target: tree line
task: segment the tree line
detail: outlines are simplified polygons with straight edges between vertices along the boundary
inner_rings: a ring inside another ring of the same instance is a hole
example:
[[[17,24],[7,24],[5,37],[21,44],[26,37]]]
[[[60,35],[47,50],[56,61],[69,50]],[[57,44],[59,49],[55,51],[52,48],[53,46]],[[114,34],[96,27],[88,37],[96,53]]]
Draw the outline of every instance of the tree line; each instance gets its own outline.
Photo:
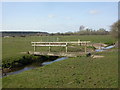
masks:
[[[82,25],[80,26],[79,31],[75,32],[71,32],[61,33],[60,32],[56,33],[52,33],[49,35],[111,35],[117,39],[120,37],[119,34],[120,36],[120,29],[119,31],[120,27],[120,20],[117,21],[110,26],[110,30],[108,32],[106,29],[102,28],[98,29],[100,30],[95,30],[87,28],[86,28]]]
[[[76,32],[72,32],[60,33],[53,33],[50,35],[106,35],[110,34],[110,32],[105,30],[104,28],[100,28],[99,30],[95,30],[87,28],[88,29],[80,29],[80,30]]]
[[[117,21],[110,26],[110,30],[108,32],[106,29],[102,28],[98,29],[100,30],[95,30],[87,28],[86,28],[82,25],[80,26],[78,31],[76,32],[69,32],[63,33],[57,32],[59,33],[54,33],[40,32],[2,32],[2,36],[14,36],[12,37],[19,36],[23,37],[28,36],[46,36],[61,35],[111,35],[116,38],[119,38],[120,30],[119,31],[120,25],[120,20]]]

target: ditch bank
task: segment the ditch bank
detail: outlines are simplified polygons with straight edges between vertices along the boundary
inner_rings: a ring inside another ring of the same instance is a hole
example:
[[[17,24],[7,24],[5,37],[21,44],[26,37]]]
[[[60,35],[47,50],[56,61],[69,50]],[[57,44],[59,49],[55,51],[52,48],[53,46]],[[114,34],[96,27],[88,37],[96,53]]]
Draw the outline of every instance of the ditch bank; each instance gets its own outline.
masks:
[[[55,62],[67,59],[67,57],[63,57],[56,59],[52,61],[46,61],[42,63],[36,62],[33,63],[25,66],[23,67],[15,68],[17,69],[11,72],[5,73],[7,74],[2,77],[5,77],[11,75],[18,74],[22,72],[30,70],[35,68],[44,66]]]
[[[7,75],[11,75],[21,73],[21,72],[36,68],[37,67],[44,66],[52,63],[55,62],[62,60],[67,59],[67,57],[61,57],[61,58],[57,56],[38,56],[26,54],[27,55],[24,55],[17,59],[16,58],[12,59],[14,60],[8,59],[8,63],[7,61],[2,64],[2,69],[3,77]],[[100,52],[105,51],[107,50],[115,47],[115,45],[110,45],[112,46],[102,47],[101,49],[97,49],[93,52]],[[88,53],[86,56],[89,57],[87,56],[91,56],[91,53]]]
[[[12,58],[12,60],[10,59],[6,60],[6,62],[3,62],[2,67],[2,75],[5,76],[6,74],[7,73],[16,71],[22,69],[20,68],[25,68],[23,67],[28,66],[32,64],[33,66],[39,64],[39,65],[43,63],[43,62],[47,62],[56,60],[58,57],[59,56],[40,56],[28,55],[24,55],[20,57],[16,59],[17,58]]]

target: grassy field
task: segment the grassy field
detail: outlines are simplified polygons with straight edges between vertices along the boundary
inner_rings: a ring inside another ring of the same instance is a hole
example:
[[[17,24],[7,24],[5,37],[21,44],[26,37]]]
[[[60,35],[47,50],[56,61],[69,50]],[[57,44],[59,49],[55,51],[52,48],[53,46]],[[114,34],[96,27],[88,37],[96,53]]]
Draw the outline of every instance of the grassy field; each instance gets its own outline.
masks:
[[[22,73],[17,75],[13,75],[6,77],[3,78],[3,87],[6,88],[52,88],[58,88],[56,87],[65,88],[96,88],[94,87],[106,88],[110,87],[112,88],[117,87],[118,82],[117,84],[118,75],[117,70],[118,72],[118,61],[117,55],[118,55],[117,51],[108,51],[110,52],[97,53],[106,57],[102,58],[94,59],[93,58],[87,57],[83,57],[69,58],[66,60],[61,61],[53,63],[49,65],[42,67],[37,68],[29,71],[26,71]],[[3,45],[2,52],[3,57],[2,61],[3,63],[7,63],[8,60],[16,60],[11,58],[18,58],[22,56],[23,55],[19,52],[33,51],[33,47],[31,47],[31,41],[57,41],[57,38],[59,38],[59,41],[76,41],[79,39],[83,41],[86,40],[96,43],[101,43],[112,44],[116,42],[116,40],[109,35],[102,36],[102,35],[92,35],[88,36],[47,36],[39,37],[41,36],[22,37],[17,37],[3,38],[2,45]],[[48,48],[44,48],[44,50],[48,50]],[[43,48],[38,49],[41,50],[43,50]]]
[[[115,51],[110,52],[99,53],[100,55],[104,55],[105,56],[104,58],[94,59],[89,57],[87,58],[85,57],[69,58],[66,60],[61,61],[53,63],[49,65],[42,67],[41,67],[28,71],[22,73],[17,75],[13,75],[6,77],[3,78],[3,88],[59,88],[57,87],[62,88],[116,88],[118,84],[118,67],[117,54],[119,54]]]
[[[20,55],[20,52],[33,51],[33,47],[31,45],[31,41],[57,41],[57,38],[59,38],[59,41],[78,41],[79,38],[80,40],[85,41],[85,40],[90,41],[96,43],[101,43],[99,42],[104,43],[110,44],[115,43],[116,40],[109,35],[104,35],[106,36],[102,35],[94,35],[90,36],[92,35],[88,35],[86,36],[41,36],[43,37],[38,36],[24,37],[16,37],[12,38],[14,37],[7,38],[3,38],[2,41],[2,47],[3,45],[2,50],[3,60],[5,57],[5,59],[10,57],[14,57]],[[45,49],[43,50],[48,50],[48,48],[44,48]],[[41,51],[43,48],[44,47],[40,48]]]
[[[35,36],[23,37],[15,37],[3,38],[2,41],[2,57],[3,55],[2,59],[2,63],[4,63],[2,64],[10,62],[12,63],[15,59],[19,59],[22,56],[24,55],[20,53],[22,52],[33,51],[33,47],[31,46],[31,42],[34,41],[57,41],[57,38],[59,38],[59,41],[78,41],[79,38],[82,41],[86,41],[84,40],[90,41],[94,43],[104,43],[111,44],[115,43],[116,40],[109,35],[85,35],[87,36],[83,35],[85,36],[41,36],[43,37],[39,36]],[[65,47],[57,48],[59,47],[52,47],[52,51],[65,51]],[[48,47],[42,47],[40,48],[41,47],[37,48],[37,51],[47,51],[49,50]],[[69,51],[72,51],[70,50],[72,49],[68,48]],[[73,49],[76,50],[81,50],[77,48],[78,49]]]

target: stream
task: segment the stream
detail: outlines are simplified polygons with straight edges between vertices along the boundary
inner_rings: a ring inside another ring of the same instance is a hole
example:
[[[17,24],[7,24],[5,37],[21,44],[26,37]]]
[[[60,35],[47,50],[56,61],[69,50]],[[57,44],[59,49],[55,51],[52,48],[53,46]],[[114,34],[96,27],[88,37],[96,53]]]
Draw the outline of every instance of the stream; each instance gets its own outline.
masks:
[[[35,68],[44,66],[55,62],[67,59],[67,57],[63,57],[56,59],[56,60],[44,62],[42,63],[38,63],[38,62],[30,64],[31,65],[25,65],[27,66],[18,68],[12,72],[9,72],[5,74],[7,75],[1,77],[5,77],[11,75],[18,74],[25,71],[30,70]]]
[[[94,51],[98,52],[101,52],[115,47],[115,45],[110,45],[112,46],[102,47],[100,48],[102,49],[97,49]]]
[[[5,77],[11,75],[18,74],[25,71],[30,70],[35,68],[44,66],[55,62],[67,59],[69,57],[63,57],[56,59],[56,60],[44,62],[42,63],[40,63],[36,62],[38,63],[33,63],[24,67],[17,68],[17,69],[12,72],[5,73],[7,74],[4,76],[0,76],[1,77]],[[100,52],[104,51],[108,49],[114,48],[116,46],[114,45],[110,45],[112,46],[102,47],[100,48],[102,49],[96,49],[95,52]]]

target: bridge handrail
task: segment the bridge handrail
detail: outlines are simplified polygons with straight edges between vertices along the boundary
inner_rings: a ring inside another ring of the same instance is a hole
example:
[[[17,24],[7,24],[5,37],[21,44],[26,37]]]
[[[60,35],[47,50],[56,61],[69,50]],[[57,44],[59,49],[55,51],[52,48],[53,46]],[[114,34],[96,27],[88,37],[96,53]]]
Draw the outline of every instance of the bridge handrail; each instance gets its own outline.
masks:
[[[85,54],[87,51],[87,43],[90,43],[90,41],[76,41],[78,42],[74,41],[75,42],[72,41],[70,42],[31,42],[31,43],[34,48],[34,53],[36,51],[36,47],[39,46],[48,46],[49,48],[49,53],[51,50],[51,46],[62,46],[66,47],[66,52],[68,52],[68,46],[70,43],[73,44],[77,44],[81,46],[81,44],[86,44],[84,45],[85,47]]]
[[[37,43],[35,44],[39,43],[43,44],[44,43],[59,43],[57,44],[62,43],[90,43],[90,41],[80,41],[78,42],[30,42],[33,43]]]
[[[66,47],[68,45],[31,45],[34,46],[61,46]]]

